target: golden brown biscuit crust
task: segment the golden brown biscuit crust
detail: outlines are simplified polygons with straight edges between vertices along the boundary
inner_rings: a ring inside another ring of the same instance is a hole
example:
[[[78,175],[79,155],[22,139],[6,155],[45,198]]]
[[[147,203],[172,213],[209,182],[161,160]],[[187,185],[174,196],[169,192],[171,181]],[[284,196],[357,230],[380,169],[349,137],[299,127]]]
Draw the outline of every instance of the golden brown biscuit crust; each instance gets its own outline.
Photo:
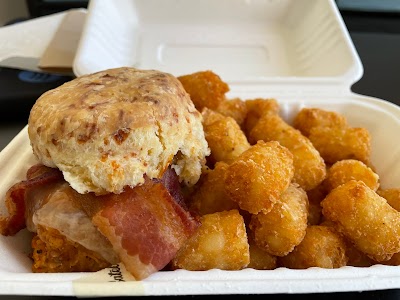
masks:
[[[166,168],[172,163],[181,180],[185,180],[189,185],[194,184],[200,175],[204,158],[209,152],[201,123],[201,117],[178,79],[170,74],[154,70],[141,70],[133,68],[123,67],[102,71],[77,78],[43,94],[36,102],[31,111],[29,119],[29,135],[34,153],[42,163],[50,167],[58,167],[63,173],[66,180],[80,193],[93,192],[100,194],[108,192],[121,193],[125,186],[135,186],[143,182],[144,175],[154,178],[160,177]],[[177,159],[173,161],[174,156],[179,153]]]

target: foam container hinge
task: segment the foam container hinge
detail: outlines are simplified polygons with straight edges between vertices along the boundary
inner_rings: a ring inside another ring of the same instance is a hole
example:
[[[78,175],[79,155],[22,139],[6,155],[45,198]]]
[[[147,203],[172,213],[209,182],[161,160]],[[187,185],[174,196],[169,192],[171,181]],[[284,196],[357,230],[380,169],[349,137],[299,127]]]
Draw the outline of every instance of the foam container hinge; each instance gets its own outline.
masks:
[[[350,86],[363,75],[362,65],[334,2],[330,0],[162,0],[130,0],[108,1],[91,0],[89,4],[86,22],[74,63],[74,72],[78,76],[113,67],[128,66],[166,71],[178,76],[206,69],[212,70],[228,83],[231,89],[227,96],[249,99],[257,97],[275,97],[280,104],[282,117],[289,122],[302,107],[317,107],[342,113],[352,126],[367,128],[372,135],[372,161],[380,178],[382,188],[400,187],[400,144],[395,137],[400,130],[400,108],[384,100],[351,93]],[[31,274],[31,262],[27,256],[30,247],[29,233],[22,231],[14,237],[0,236],[0,294],[101,296],[114,295],[178,295],[310,293],[379,290],[400,288],[400,267],[377,265],[366,268],[344,267],[337,269],[312,268],[304,270],[292,270],[283,268],[267,271],[248,269],[237,271],[212,270],[195,272],[183,270],[157,272],[141,282],[96,282],[87,283],[86,291],[74,288],[74,282],[91,275],[87,273]],[[22,179],[27,168],[35,162],[30,146],[26,127],[0,154],[0,194],[4,195],[11,184]]]

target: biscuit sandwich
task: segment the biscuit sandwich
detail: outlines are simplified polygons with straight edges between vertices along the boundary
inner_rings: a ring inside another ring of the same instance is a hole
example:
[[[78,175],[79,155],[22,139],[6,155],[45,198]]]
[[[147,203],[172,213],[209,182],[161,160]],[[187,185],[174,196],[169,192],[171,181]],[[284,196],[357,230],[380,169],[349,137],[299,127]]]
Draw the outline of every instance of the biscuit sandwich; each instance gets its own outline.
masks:
[[[204,136],[201,115],[194,106],[190,98],[177,78],[170,74],[155,70],[141,70],[134,68],[122,67],[102,71],[77,78],[43,94],[32,107],[28,123],[28,132],[33,152],[39,163],[28,170],[26,180],[17,183],[9,189],[5,198],[9,214],[0,218],[0,233],[11,236],[25,227],[33,233],[32,246],[33,272],[58,272],[95,271],[120,262],[138,281],[164,268],[199,225],[198,221],[186,208],[182,188],[193,186],[198,181],[210,151]]]

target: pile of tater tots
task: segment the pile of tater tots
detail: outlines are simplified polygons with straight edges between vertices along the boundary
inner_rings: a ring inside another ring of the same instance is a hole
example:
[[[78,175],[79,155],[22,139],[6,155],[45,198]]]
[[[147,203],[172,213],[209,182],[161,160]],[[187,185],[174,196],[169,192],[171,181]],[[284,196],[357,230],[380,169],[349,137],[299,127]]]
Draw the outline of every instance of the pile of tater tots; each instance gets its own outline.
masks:
[[[197,109],[202,113],[205,136],[212,153],[207,158],[207,166],[197,184],[187,192],[188,208],[200,217],[201,225],[197,231],[180,250],[169,266],[173,269],[200,270],[218,269],[237,270],[248,268],[270,270],[280,267],[303,269],[311,267],[334,268],[345,266],[367,267],[375,264],[400,265],[400,189],[380,189],[379,177],[370,161],[371,139],[368,129],[351,127],[344,116],[338,113],[310,107],[302,108],[294,117],[290,124],[281,117],[278,101],[272,98],[242,99],[228,99],[226,95],[230,88],[219,76],[211,71],[202,71],[178,77]]]

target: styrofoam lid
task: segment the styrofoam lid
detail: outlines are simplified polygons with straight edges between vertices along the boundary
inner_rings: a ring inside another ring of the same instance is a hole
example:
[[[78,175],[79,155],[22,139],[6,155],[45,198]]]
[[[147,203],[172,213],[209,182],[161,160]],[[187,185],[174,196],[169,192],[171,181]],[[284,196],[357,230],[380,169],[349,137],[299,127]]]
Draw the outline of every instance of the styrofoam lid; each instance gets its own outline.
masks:
[[[74,72],[78,76],[113,67],[132,66],[144,69],[156,69],[166,71],[178,76],[202,70],[212,70],[232,85],[239,83],[276,83],[311,82],[320,85],[336,83],[349,87],[362,76],[363,70],[360,60],[334,1],[330,0],[202,0],[167,0],[163,1],[151,0],[122,0],[117,2],[92,0],[89,5],[86,23],[74,64]]]

